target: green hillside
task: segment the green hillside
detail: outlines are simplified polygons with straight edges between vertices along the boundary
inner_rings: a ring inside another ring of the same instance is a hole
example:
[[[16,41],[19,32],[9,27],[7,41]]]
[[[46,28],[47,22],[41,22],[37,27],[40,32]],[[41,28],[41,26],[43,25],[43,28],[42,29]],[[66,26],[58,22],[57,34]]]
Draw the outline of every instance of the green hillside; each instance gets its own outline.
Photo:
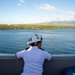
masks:
[[[67,25],[44,25],[32,24],[34,25],[28,24],[9,24],[11,25],[5,24],[0,24],[0,29],[50,29],[63,28],[75,28],[75,25],[71,26],[73,25],[65,26]]]

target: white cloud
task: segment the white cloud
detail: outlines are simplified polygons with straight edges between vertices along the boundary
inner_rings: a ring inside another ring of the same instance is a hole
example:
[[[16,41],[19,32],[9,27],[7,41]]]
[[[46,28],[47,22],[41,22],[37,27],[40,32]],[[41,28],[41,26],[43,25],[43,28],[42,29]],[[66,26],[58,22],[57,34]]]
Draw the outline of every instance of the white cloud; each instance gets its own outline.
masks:
[[[48,4],[43,4],[39,6],[38,5],[38,9],[47,11],[51,11],[55,10],[57,12],[62,14],[66,14],[70,15],[75,16],[75,12],[73,11],[67,11],[60,9],[59,9],[54,6],[52,6]]]
[[[54,17],[49,20],[54,21],[72,21],[70,20],[75,21],[75,17],[72,16],[68,17],[62,17],[61,19],[61,15],[60,17]]]
[[[51,12],[51,10],[54,15],[53,16],[56,14],[56,16],[54,18],[50,17],[50,18],[45,16],[45,17],[40,18],[41,20],[45,20],[48,21],[46,20],[50,21],[49,20],[53,21],[57,21],[62,20],[60,21],[66,20],[67,21],[71,20],[75,20],[75,11],[68,11],[70,10],[66,11],[62,9],[60,9],[56,7],[49,4],[42,4],[38,6],[35,6],[40,10],[48,11]]]
[[[65,14],[69,16],[71,17],[67,18],[67,20],[75,20],[75,11],[64,11],[64,10],[61,12],[59,13]]]
[[[65,17],[61,20],[75,20],[75,11],[68,11],[57,9],[56,10],[58,13],[59,14],[65,15],[64,14],[67,16],[68,16],[70,17],[66,17],[65,19]]]
[[[74,16],[75,16],[75,12],[73,11],[67,11],[67,14]]]
[[[24,4],[25,2],[25,0],[19,0],[19,3],[16,5],[20,6]]]
[[[75,12],[73,11],[68,11],[57,9],[57,12],[64,14],[69,14],[67,15],[75,16]]]
[[[51,11],[57,9],[55,7],[48,4],[44,4],[40,6],[38,6],[38,9],[42,10]]]

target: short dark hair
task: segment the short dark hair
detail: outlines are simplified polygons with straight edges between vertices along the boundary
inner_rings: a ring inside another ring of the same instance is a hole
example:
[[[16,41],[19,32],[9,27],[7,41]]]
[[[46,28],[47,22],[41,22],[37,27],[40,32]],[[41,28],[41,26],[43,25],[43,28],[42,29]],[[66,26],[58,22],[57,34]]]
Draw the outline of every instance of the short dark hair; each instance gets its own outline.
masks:
[[[31,43],[28,45],[32,46],[36,46],[35,43]]]
[[[30,43],[29,45],[32,46],[36,46],[37,44],[38,43],[42,43],[42,41],[37,41],[39,42]]]

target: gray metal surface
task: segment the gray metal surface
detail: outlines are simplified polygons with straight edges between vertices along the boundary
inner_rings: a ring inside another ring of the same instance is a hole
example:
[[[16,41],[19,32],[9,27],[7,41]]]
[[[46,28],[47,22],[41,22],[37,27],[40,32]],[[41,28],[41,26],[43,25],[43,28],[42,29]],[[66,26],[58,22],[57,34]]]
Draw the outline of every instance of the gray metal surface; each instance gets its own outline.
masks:
[[[43,75],[64,75],[64,69],[68,67],[75,67],[75,55],[74,54],[71,54],[67,55],[53,55],[53,59],[50,61],[45,60],[43,67],[44,70]],[[20,75],[21,71],[22,73],[23,65],[23,60],[21,59],[17,59],[14,54],[0,54],[0,75]]]

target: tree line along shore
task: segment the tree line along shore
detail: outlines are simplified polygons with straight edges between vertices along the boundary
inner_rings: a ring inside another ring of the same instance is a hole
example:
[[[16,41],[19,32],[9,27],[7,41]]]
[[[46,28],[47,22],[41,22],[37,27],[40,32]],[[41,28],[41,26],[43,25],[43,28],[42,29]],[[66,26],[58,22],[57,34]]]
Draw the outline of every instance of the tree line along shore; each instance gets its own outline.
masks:
[[[75,25],[44,25],[32,24],[9,24],[11,25],[5,24],[0,24],[0,30],[5,29],[51,29],[64,28],[75,28]]]

